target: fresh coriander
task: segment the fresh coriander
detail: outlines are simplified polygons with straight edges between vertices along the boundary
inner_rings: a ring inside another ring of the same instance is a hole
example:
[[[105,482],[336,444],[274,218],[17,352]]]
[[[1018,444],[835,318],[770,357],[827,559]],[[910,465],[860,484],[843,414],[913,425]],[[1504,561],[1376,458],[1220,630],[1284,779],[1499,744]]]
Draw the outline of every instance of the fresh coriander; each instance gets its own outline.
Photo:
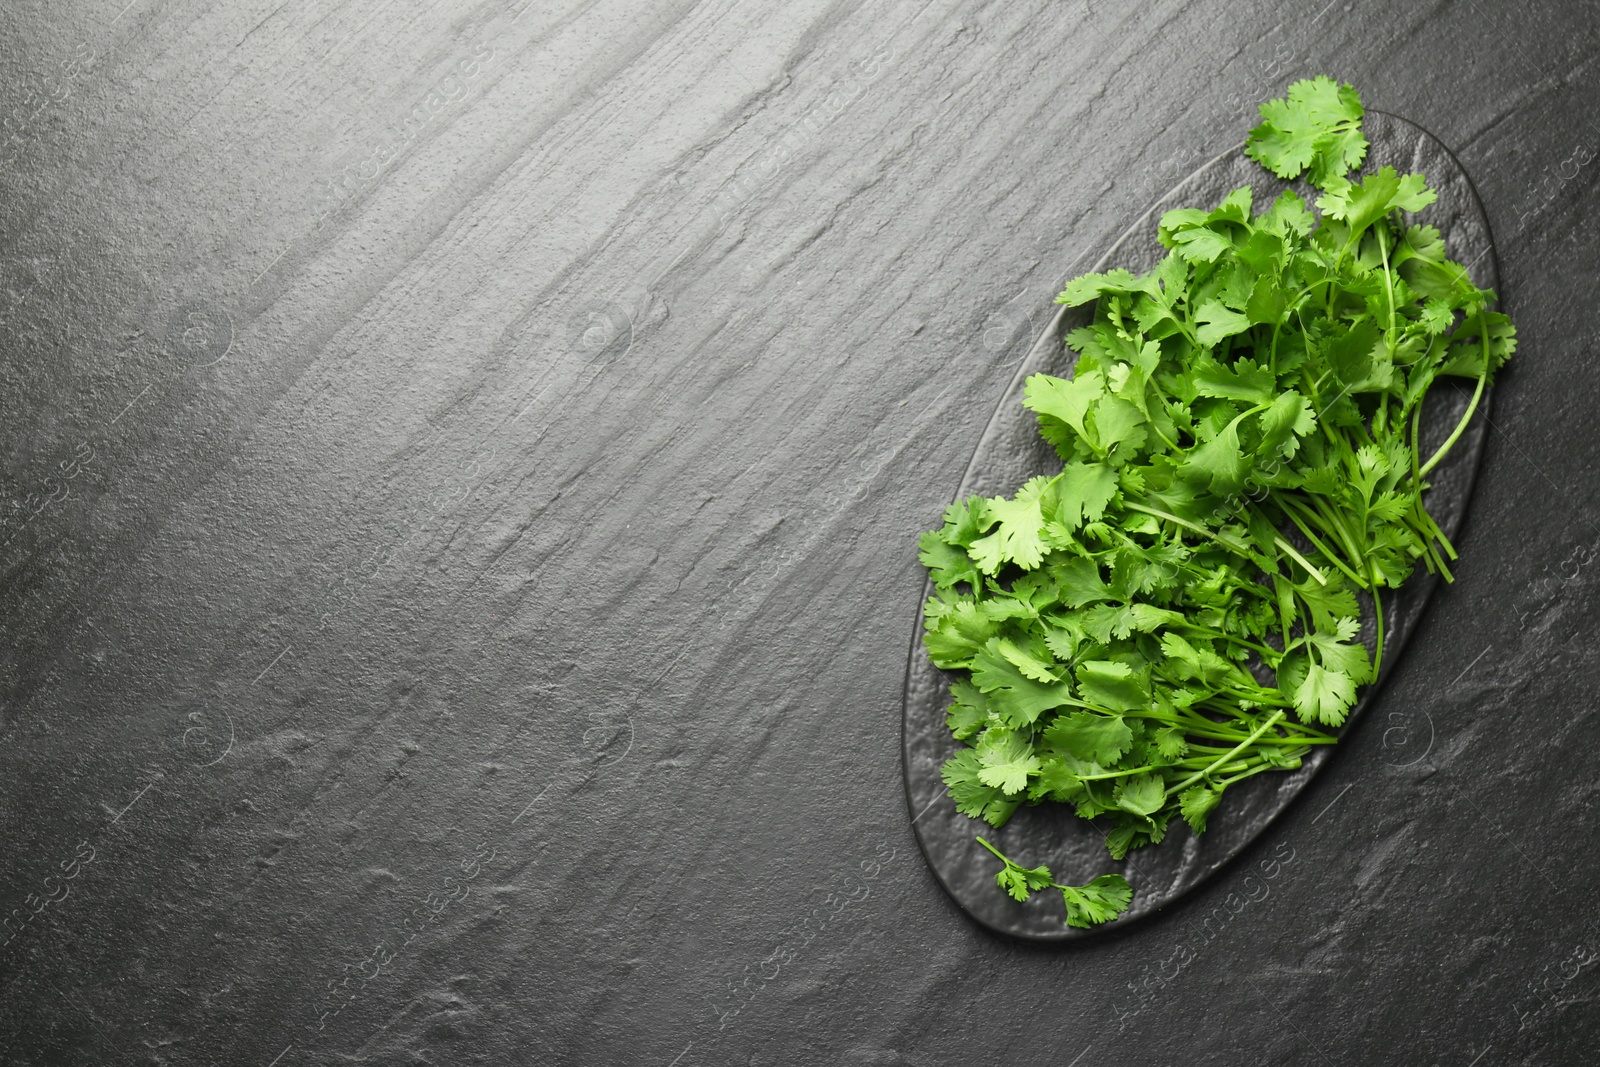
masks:
[[[997,884],[1019,902],[1026,902],[1034,891],[1052,888],[1062,892],[1066,925],[1084,928],[1109,920],[1124,911],[1131,901],[1132,891],[1127,881],[1120,875],[1112,874],[1099,876],[1083,886],[1068,886],[1057,883],[1047,866],[1024,868],[1001,853],[980,835],[976,840],[1004,863],[1004,867],[996,876]]]
[[[1384,168],[1351,178],[1367,151],[1356,90],[1322,76],[1291,85],[1286,98],[1265,103],[1245,153],[1284,180],[1305,177],[1319,193],[1314,210],[1292,189],[1257,211],[1250,186],[1232,190],[1215,209],[1179,208],[1161,216],[1157,237],[1169,254],[1148,274],[1114,270],[1073,278],[1057,302],[1094,305],[1093,322],[1066,337],[1077,358],[1072,379],[1033,374],[1023,400],[1064,463],[1059,473],[1034,477],[1009,497],[973,497],[950,505],[942,528],[922,535],[919,552],[937,590],[926,606],[924,644],[934,665],[956,673],[947,724],[962,746],[941,771],[959,811],[1001,827],[1022,803],[1068,802],[1082,818],[1108,817],[1111,856],[1162,840],[1173,816],[1202,833],[1228,786],[1263,772],[1294,769],[1315,745],[1328,745],[1383,660],[1382,591],[1404,584],[1418,563],[1449,581],[1457,553],[1422,503],[1428,475],[1461,437],[1495,372],[1515,352],[1515,327],[1447,254],[1438,230],[1407,219],[1436,199],[1423,176]],[[1044,887],[1062,890],[1070,926],[1103,922],[1126,910],[1132,894],[1121,876],[1105,875],[1080,888],[1059,885],[1046,867],[1024,868],[977,839],[1005,863],[997,881],[1019,902]],[[1440,375],[1475,379],[1470,405],[1442,446],[1429,457],[1418,452],[1422,401]],[[1358,591],[1372,600],[1377,630],[1371,652],[1360,640]]]

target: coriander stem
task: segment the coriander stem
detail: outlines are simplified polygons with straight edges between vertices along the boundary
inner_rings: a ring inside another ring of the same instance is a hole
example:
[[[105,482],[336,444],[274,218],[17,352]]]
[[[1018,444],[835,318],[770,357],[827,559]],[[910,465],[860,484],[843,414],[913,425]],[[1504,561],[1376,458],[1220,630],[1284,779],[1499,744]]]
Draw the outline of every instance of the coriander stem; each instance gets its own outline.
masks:
[[[1381,669],[1382,663],[1384,636],[1384,617],[1380,590],[1378,586],[1375,565],[1369,559],[1369,569],[1373,576],[1373,584],[1370,591],[1373,598],[1376,619],[1375,640],[1375,651],[1373,665],[1373,677],[1375,682],[1378,673]]]
[[[1295,510],[1284,508],[1285,512],[1316,549],[1347,577],[1364,587],[1365,579],[1359,576],[1318,538],[1311,531]],[[1286,501],[1293,498],[1283,498]]]
[[[1168,521],[1192,531],[1215,542],[1216,543],[1237,553],[1248,555],[1248,547],[1231,543],[1196,524],[1167,512],[1132,502],[1125,502],[1124,506],[1129,509],[1141,512]]]
[[[1177,785],[1166,789],[1165,795],[1170,796],[1203,777],[1212,769],[1227,761],[1228,757],[1246,748],[1284,716],[1284,710],[1279,710],[1272,715],[1235,748],[1206,768],[1197,772]]]
[[[1273,768],[1273,764],[1263,763],[1253,768],[1227,778],[1216,784],[1220,788],[1225,788],[1234,783]]]
[[[1278,650],[1273,649],[1269,646],[1250,641],[1197,623],[1181,622],[1172,625],[1180,626],[1185,629],[1201,632],[1210,636],[1252,649],[1265,655],[1279,655]]]
[[[1388,327],[1388,335],[1393,333],[1395,326],[1395,307],[1393,281],[1384,234],[1388,222],[1384,220],[1384,225],[1376,229],[1384,271],[1384,275],[1389,308]],[[1386,334],[1386,349],[1392,361],[1394,354],[1394,350],[1391,338]]]
[[[981,836],[976,836],[976,841],[993,854],[1008,866],[1012,866],[1013,862],[1011,861],[986,840]]]
[[[1315,498],[1317,511],[1322,515],[1324,521],[1345,549],[1351,563],[1357,567],[1365,556],[1356,546],[1354,537],[1347,531],[1341,518],[1336,511],[1331,511],[1326,507],[1327,501],[1322,498]]]
[[[1419,474],[1423,477],[1436,466],[1448,453],[1465,430],[1478,405],[1484,391],[1488,374],[1487,327],[1480,327],[1484,335],[1485,362],[1483,371],[1480,375],[1467,410],[1451,434],[1435,453],[1420,469]]]
[[[1274,539],[1274,544],[1290,556],[1303,567],[1319,584],[1324,586],[1327,584],[1327,580],[1321,571],[1309,562],[1286,541],[1280,535]]]

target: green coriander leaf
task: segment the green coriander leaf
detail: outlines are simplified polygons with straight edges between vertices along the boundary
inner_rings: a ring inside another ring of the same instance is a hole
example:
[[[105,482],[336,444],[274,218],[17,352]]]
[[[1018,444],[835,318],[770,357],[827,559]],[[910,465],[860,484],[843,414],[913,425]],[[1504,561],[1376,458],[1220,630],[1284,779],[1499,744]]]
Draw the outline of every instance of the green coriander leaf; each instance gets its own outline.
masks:
[[[1200,396],[1241,400],[1253,404],[1272,402],[1277,392],[1275,376],[1270,370],[1249,359],[1240,359],[1232,367],[1226,367],[1209,357],[1202,357],[1193,364],[1192,377]]]
[[[1051,480],[1042,475],[1032,479],[1019,490],[1013,500],[1000,497],[989,499],[986,506],[987,514],[998,522],[996,531],[974,541],[968,551],[984,574],[995,575],[1004,563],[1011,562],[1029,571],[1043,561],[1046,547],[1042,538],[1045,520],[1041,508],[1041,499]]]
[[[1392,166],[1383,166],[1377,173],[1368,175],[1363,181],[1353,183],[1341,178],[1334,180],[1317,202],[1317,207],[1330,217],[1344,221],[1352,234],[1359,234],[1394,210],[1418,211],[1432,203],[1437,197],[1436,192],[1428,188],[1422,174],[1399,175]]]
[[[1112,467],[1099,463],[1068,463],[1059,477],[1054,518],[1068,532],[1075,531],[1084,521],[1097,521],[1102,518],[1118,487],[1116,472]]]
[[[1435,297],[1427,300],[1422,309],[1419,320],[1430,335],[1438,336],[1450,329],[1454,321],[1454,310],[1446,300]]]
[[[1341,671],[1331,670],[1313,662],[1308,668],[1304,679],[1294,691],[1294,703],[1301,720],[1335,727],[1342,725],[1350,707],[1355,702],[1355,684],[1349,675]]]
[[[1032,751],[1032,747],[1026,738],[1009,731],[992,729],[985,732],[977,747],[979,766],[978,778],[982,785],[999,788],[1007,795],[1016,794],[1026,787],[1029,775],[1038,772],[1042,762]]]
[[[1049,867],[1042,865],[1036,868],[1025,868],[1008,862],[996,876],[997,883],[1019,902],[1027,902],[1031,892],[1051,887],[1053,880]]]
[[[1220,301],[1213,299],[1203,303],[1196,312],[1197,336],[1201,344],[1208,347],[1215,346],[1228,337],[1242,333],[1250,328],[1251,323],[1247,315],[1226,307]]]
[[[987,701],[981,692],[969,682],[959,680],[952,683],[951,690],[953,701],[947,712],[947,723],[954,737],[963,741],[974,736],[989,724],[989,712]]]
[[[1066,925],[1085,928],[1114,919],[1130,906],[1133,891],[1124,877],[1115,874],[1101,875],[1082,887],[1058,886],[1063,895],[1066,911]]]
[[[966,548],[989,528],[993,520],[987,516],[985,499],[979,496],[972,496],[963,501],[957,501],[948,506],[944,514],[944,525],[939,535],[947,544]]]
[[[1189,747],[1182,730],[1175,726],[1162,726],[1154,732],[1154,741],[1159,755],[1165,760],[1177,760],[1186,754]]]
[[[1044,374],[1032,374],[1026,381],[1023,405],[1038,415],[1041,432],[1055,447],[1064,460],[1071,458],[1074,452],[1074,441],[1088,437],[1085,419],[1093,402],[1105,395],[1106,384],[1099,371],[1087,370],[1068,380]]]
[[[957,669],[970,666],[973,659],[1000,630],[1000,621],[993,612],[969,600],[960,600],[949,606],[938,618],[929,616],[923,638],[924,644],[934,664],[944,669]]]
[[[1187,789],[1181,794],[1180,807],[1182,816],[1196,834],[1204,833],[1206,827],[1207,817],[1221,799],[1222,791],[1208,786],[1197,785]]]
[[[1017,646],[1010,641],[1002,638],[996,641],[995,648],[1001,656],[1018,669],[1025,677],[1038,682],[1053,683],[1059,680],[1053,672],[1051,665]]]
[[[1097,660],[1080,663],[1075,672],[1080,691],[1086,701],[1114,711],[1125,711],[1145,708],[1149,705],[1151,697],[1147,681],[1124,663]]]
[[[1123,269],[1115,269],[1102,274],[1085,274],[1069,282],[1055,301],[1059,304],[1074,306],[1087,303],[1107,293],[1134,293],[1142,290],[1142,285],[1131,273]]]
[[[1270,455],[1274,453],[1291,460],[1299,449],[1299,439],[1311,433],[1317,424],[1309,401],[1295,390],[1290,389],[1274,397],[1270,407],[1258,416],[1261,440],[1258,450],[1261,454]]]
[[[1233,421],[1214,437],[1191,450],[1185,459],[1182,470],[1185,477],[1208,485],[1213,493],[1223,497],[1244,486],[1249,467],[1248,462],[1240,449],[1237,428],[1238,422]]]
[[[1030,726],[1044,711],[1060,706],[1072,697],[1067,683],[1046,683],[1029,678],[999,652],[997,638],[991,640],[972,660],[972,675],[974,683],[987,697],[990,710],[995,712],[1010,726],[1021,729]]]
[[[1163,781],[1158,775],[1146,773],[1119,779],[1114,795],[1119,808],[1134,814],[1148,817],[1164,806],[1166,799]]]
[[[1114,395],[1104,395],[1094,402],[1086,421],[1090,443],[1097,453],[1109,457],[1114,464],[1124,462],[1140,449],[1148,438],[1146,417],[1134,404]]]
[[[1231,252],[1234,247],[1229,238],[1209,228],[1198,226],[1175,231],[1170,238],[1172,248],[1185,260],[1192,263],[1212,263],[1222,256]]]
[[[1124,859],[1128,851],[1145,843],[1148,839],[1146,832],[1148,825],[1148,817],[1136,817],[1119,810],[1115,812],[1115,823],[1112,829],[1106,834],[1105,843],[1109,853],[1116,860]]]
[[[1291,84],[1286,98],[1266,102],[1259,107],[1263,122],[1250,132],[1245,153],[1281,178],[1296,178],[1310,168],[1312,183],[1319,186],[1361,164],[1368,146],[1359,129],[1364,112],[1359,96],[1350,85],[1340,85],[1324,75]]]
[[[1086,711],[1074,711],[1059,716],[1044,730],[1043,737],[1047,744],[1078,759],[1105,767],[1114,766],[1132,744],[1133,734],[1121,716],[1108,716]]]
[[[1101,578],[1099,569],[1093,560],[1081,557],[1072,557],[1050,564],[1050,572],[1057,582],[1061,602],[1072,608],[1080,608],[1088,604],[1112,598],[1111,591]]]
[[[979,571],[971,558],[964,549],[949,544],[936,533],[931,531],[923,534],[919,540],[919,560],[928,568],[937,587],[947,589],[963,582],[977,584],[981,579]]]
[[[963,748],[941,766],[941,775],[959,812],[972,818],[982,818],[995,827],[1002,827],[1022,801],[1021,797],[1008,797],[998,788],[983,784],[979,777],[982,767],[975,749]]]
[[[1306,636],[1305,641],[1317,650],[1319,661],[1329,669],[1344,674],[1357,684],[1364,684],[1372,679],[1372,668],[1368,651],[1362,644],[1349,643],[1358,631],[1358,622],[1353,617],[1339,620],[1335,633],[1318,632]]]

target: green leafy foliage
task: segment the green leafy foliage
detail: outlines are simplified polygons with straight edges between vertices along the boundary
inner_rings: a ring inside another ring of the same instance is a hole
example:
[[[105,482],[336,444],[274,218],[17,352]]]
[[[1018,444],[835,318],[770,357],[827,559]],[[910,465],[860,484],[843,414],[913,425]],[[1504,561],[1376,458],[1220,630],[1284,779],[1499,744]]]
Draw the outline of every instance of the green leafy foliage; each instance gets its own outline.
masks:
[[[1317,191],[1314,208],[1293,189],[1260,206],[1246,185],[1212,208],[1180,208],[1161,215],[1156,235],[1168,255],[1146,275],[1115,269],[1070,280],[1057,301],[1094,305],[1092,321],[1066,337],[1077,357],[1072,377],[1030,376],[1023,401],[1062,460],[1061,470],[1033,477],[1011,497],[975,497],[950,505],[941,529],[921,535],[919,554],[936,588],[924,611],[926,651],[937,666],[956,673],[947,720],[958,748],[942,772],[960,812],[1001,827],[1022,804],[1070,803],[1081,817],[1101,820],[1112,857],[1161,840],[1174,817],[1201,834],[1230,786],[1255,774],[1294,768],[1315,745],[1330,744],[1383,658],[1382,596],[1423,567],[1448,579],[1455,552],[1425,508],[1428,475],[1459,437],[1491,377],[1516,352],[1515,326],[1448,256],[1437,230],[1412,218],[1436,199],[1423,176],[1383,168],[1352,175],[1366,156],[1361,100],[1352,88],[1322,76],[1290,86],[1286,98],[1266,103],[1245,151],[1280,178],[1306,177]],[[1115,876],[1072,888],[1006,860],[999,884],[1019,900],[1044,887],[1061,889],[1072,925],[1106,921],[1128,905],[1128,884]],[[1459,425],[1431,457],[1418,452],[1421,403],[1440,375],[1474,379],[1473,399]],[[1362,637],[1361,617],[1372,620],[1370,646]]]
[[[1018,902],[1027,902],[1032,893],[1046,889],[1055,889],[1061,892],[1065,909],[1065,923],[1070,926],[1085,928],[1108,921],[1121,914],[1131,903],[1132,889],[1123,876],[1112,874],[1098,876],[1083,886],[1071,886],[1057,883],[1048,867],[1025,868],[1005,856],[981,836],[976,840],[1003,862],[1003,868],[996,875],[997,884]]]
[[[1368,145],[1359,128],[1365,110],[1356,91],[1349,84],[1341,85],[1324,75],[1292,84],[1285,99],[1264,102],[1259,109],[1263,122],[1251,131],[1245,153],[1281,178],[1296,178],[1309,169],[1311,184],[1321,186],[1363,162]]]

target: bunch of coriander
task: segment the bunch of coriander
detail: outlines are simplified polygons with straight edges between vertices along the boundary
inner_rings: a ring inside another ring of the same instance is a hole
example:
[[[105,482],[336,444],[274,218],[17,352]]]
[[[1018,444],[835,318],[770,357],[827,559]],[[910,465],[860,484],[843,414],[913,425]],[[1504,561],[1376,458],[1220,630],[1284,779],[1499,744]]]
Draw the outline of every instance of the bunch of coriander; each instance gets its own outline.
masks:
[[[1515,350],[1514,326],[1446,255],[1438,230],[1406,219],[1436,199],[1423,176],[1386,168],[1350,179],[1367,154],[1355,90],[1322,77],[1292,85],[1286,98],[1265,103],[1245,152],[1282,179],[1305,177],[1318,191],[1314,213],[1292,189],[1258,210],[1248,186],[1234,190],[1213,210],[1168,210],[1158,224],[1166,258],[1146,275],[1117,270],[1074,278],[1057,303],[1095,303],[1093,322],[1066,337],[1077,358],[1072,379],[1030,376],[1024,402],[1065,464],[1059,473],[1032,478],[1011,497],[973,497],[950,506],[942,529],[922,535],[920,556],[937,590],[925,607],[925,647],[935,666],[957,673],[947,724],[963,745],[941,771],[959,811],[1000,827],[1022,803],[1066,802],[1083,818],[1108,817],[1110,855],[1162,840],[1174,815],[1201,833],[1228,786],[1263,772],[1296,768],[1313,745],[1327,745],[1383,659],[1382,590],[1401,586],[1419,563],[1448,580],[1456,552],[1422,503],[1428,475],[1461,436],[1494,373]],[[1021,901],[1038,888],[1061,888],[1072,926],[1104,921],[1125,910],[1132,893],[1116,874],[1077,888],[1056,884],[1047,868],[1023,868],[982,842],[1006,864],[997,881]],[[1441,447],[1426,457],[1418,451],[1422,400],[1440,375],[1475,379],[1470,406]],[[1377,604],[1375,649],[1361,644],[1357,589]]]

